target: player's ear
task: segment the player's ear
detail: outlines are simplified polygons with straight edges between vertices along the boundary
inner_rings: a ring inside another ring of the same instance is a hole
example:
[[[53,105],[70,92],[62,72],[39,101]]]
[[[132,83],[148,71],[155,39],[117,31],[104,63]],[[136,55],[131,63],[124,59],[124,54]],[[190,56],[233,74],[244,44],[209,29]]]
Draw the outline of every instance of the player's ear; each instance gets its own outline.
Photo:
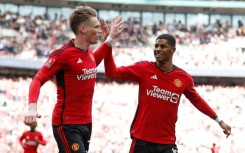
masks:
[[[78,31],[80,33],[85,33],[86,31],[86,26],[82,24],[80,26],[79,24]]]
[[[176,51],[176,47],[172,47],[172,54]]]

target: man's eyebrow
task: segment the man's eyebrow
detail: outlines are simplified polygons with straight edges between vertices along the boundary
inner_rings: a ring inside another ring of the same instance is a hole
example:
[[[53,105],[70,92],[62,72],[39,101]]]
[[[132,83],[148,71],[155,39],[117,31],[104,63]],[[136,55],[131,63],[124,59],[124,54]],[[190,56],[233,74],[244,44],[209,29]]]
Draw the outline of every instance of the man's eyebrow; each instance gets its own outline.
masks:
[[[164,44],[154,44],[154,46],[167,46]]]

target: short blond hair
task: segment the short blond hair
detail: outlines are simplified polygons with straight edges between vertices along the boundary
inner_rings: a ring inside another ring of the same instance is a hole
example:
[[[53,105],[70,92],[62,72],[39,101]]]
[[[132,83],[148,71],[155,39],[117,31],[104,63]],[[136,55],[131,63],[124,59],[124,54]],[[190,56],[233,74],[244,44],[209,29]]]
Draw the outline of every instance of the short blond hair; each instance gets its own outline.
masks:
[[[92,17],[97,17],[97,11],[94,9],[88,6],[77,6],[72,12],[70,16],[69,21],[70,27],[74,34],[77,34],[78,27],[81,23],[85,23],[86,21]]]

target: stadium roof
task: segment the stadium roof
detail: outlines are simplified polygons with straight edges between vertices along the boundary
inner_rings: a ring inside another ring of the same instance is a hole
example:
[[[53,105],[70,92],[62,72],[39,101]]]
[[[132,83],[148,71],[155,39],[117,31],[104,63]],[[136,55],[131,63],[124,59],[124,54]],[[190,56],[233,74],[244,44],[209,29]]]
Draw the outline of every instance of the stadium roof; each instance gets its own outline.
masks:
[[[82,3],[88,5],[97,9],[110,9],[120,10],[143,11],[155,11],[169,12],[192,13],[208,13],[233,14],[245,14],[245,1],[230,1],[208,0],[1,0],[1,3],[9,3],[21,5],[36,5],[40,6],[59,7],[73,7],[78,5]]]
[[[183,6],[190,7],[196,7],[201,6],[201,7],[220,8],[245,8],[245,2],[241,1],[226,1],[208,0],[132,0],[109,0],[68,0],[66,1],[79,2],[88,2],[105,3],[120,4],[124,4],[145,5],[164,6],[176,6],[185,7]]]

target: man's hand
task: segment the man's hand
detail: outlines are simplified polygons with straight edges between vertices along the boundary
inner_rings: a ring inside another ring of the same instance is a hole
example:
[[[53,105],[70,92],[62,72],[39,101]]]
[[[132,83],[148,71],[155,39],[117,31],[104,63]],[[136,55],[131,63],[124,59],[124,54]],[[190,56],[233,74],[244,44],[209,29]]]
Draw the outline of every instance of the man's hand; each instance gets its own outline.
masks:
[[[112,21],[110,26],[110,30],[109,37],[111,37],[113,39],[120,35],[126,27],[126,25],[124,25],[125,21],[121,19],[123,18],[120,16],[115,17]]]
[[[105,41],[107,37],[108,37],[110,32],[110,28],[109,27],[103,19],[99,19],[100,24],[100,28],[102,32],[101,36],[102,34],[102,41]]]
[[[42,116],[38,115],[37,110],[37,104],[35,103],[29,103],[28,107],[28,111],[26,115],[25,114],[24,122],[26,125],[31,126],[35,125],[37,124],[36,119],[36,118],[40,118]]]
[[[226,138],[228,138],[231,133],[231,127],[224,122],[222,121],[220,121],[219,124],[220,126],[223,130],[224,134],[226,134]]]

